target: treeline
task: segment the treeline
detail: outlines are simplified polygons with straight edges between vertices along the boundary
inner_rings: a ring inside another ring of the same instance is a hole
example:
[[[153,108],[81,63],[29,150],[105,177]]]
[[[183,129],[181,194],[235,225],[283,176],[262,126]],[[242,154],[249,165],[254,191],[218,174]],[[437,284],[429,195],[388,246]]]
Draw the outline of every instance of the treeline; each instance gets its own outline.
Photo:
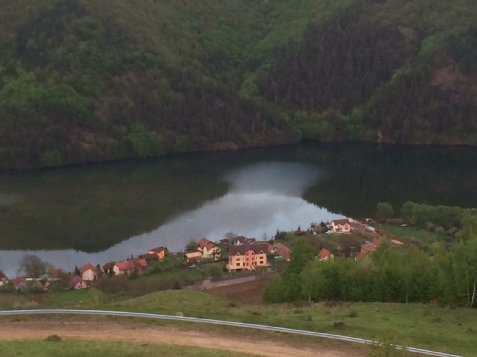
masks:
[[[369,141],[415,143],[477,144],[477,122],[473,119],[477,108],[475,87],[477,30],[469,16],[477,6],[463,0],[453,7],[441,1],[430,9],[425,0],[417,0],[398,7],[396,1],[328,1],[318,7],[291,12],[280,2],[237,1],[233,3],[167,2],[98,2],[87,0],[46,0],[32,4],[25,0],[4,4],[6,10],[0,28],[0,167],[18,168],[48,166],[132,157],[156,156],[174,152],[229,149],[290,143],[305,139],[325,141]]]
[[[130,40],[128,32],[117,25],[91,16],[78,0],[60,1],[46,9],[36,18],[18,28],[14,43],[7,45],[0,56],[0,167],[28,167],[49,166],[135,156],[156,156],[171,152],[225,149],[287,143],[299,139],[282,118],[282,114],[272,106],[260,105],[240,98],[231,86],[209,76],[188,59],[183,66],[169,63],[152,51]]]
[[[284,273],[274,278],[264,291],[263,297],[265,301],[275,303],[301,300],[324,301],[390,302],[403,303],[414,302],[427,303],[435,299],[441,305],[477,307],[477,236],[474,231],[452,247],[452,251],[448,254],[441,246],[432,261],[426,253],[413,246],[405,247],[394,247],[384,244],[377,250],[356,261],[351,259],[341,258],[325,261],[315,259],[313,250],[303,242],[297,242],[293,248],[289,265]],[[468,226],[467,232],[477,228],[477,221],[475,218]]]
[[[440,227],[440,230],[449,229],[453,227],[462,228],[477,216],[477,209],[473,208],[463,208],[455,206],[445,206],[441,205],[435,206],[406,201],[402,206],[396,219],[393,207],[388,203],[378,203],[377,210],[375,215],[378,220],[382,222],[386,221],[400,223],[405,223],[410,225],[428,229],[430,225],[435,228]]]

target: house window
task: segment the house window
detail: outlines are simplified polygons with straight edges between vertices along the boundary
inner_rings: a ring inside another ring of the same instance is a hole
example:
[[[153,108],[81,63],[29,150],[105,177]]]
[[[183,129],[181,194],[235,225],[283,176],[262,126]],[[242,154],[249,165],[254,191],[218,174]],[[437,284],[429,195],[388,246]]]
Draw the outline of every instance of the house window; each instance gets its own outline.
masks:
[[[236,266],[239,267],[240,265],[240,263],[236,263]]]

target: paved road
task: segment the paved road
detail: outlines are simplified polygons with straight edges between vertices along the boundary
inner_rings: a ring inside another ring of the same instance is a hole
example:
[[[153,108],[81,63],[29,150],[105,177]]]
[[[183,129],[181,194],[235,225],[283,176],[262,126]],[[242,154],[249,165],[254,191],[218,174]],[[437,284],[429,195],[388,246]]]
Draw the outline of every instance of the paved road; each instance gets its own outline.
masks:
[[[55,309],[40,309],[38,310],[12,310],[0,311],[0,316],[27,315],[59,314],[82,315],[92,315],[113,316],[132,317],[182,321],[235,327],[256,329],[261,330],[287,333],[291,334],[311,336],[364,344],[370,344],[374,341],[364,339],[338,335],[309,331],[262,325],[236,322],[200,318],[144,313],[127,312],[119,311],[87,310]],[[408,351],[425,355],[439,357],[464,357],[456,355],[433,351],[411,347],[407,347]],[[401,348],[399,345],[395,348]]]

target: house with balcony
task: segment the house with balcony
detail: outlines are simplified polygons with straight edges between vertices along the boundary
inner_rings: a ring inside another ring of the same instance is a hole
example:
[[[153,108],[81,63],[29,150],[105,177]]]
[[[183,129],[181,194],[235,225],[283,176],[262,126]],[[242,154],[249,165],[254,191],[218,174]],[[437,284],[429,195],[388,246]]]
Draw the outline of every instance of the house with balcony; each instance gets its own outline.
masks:
[[[330,229],[332,233],[350,233],[351,231],[351,223],[349,219],[340,219],[338,220],[334,220],[330,222]]]
[[[255,270],[257,267],[266,266],[268,265],[267,259],[267,255],[269,247],[268,244],[246,244],[238,246],[231,246],[229,249],[227,269],[230,271],[245,270]]]

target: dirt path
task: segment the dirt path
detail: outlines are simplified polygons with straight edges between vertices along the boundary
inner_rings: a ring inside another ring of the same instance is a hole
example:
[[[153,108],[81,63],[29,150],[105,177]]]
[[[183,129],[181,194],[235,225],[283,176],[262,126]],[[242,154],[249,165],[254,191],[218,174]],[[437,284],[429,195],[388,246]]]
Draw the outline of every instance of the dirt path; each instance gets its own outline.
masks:
[[[178,345],[191,346],[247,353],[264,356],[317,357],[364,357],[365,354],[362,349],[352,349],[353,345],[346,345],[342,348],[310,343],[303,341],[292,341],[288,338],[280,339],[272,338],[264,340],[258,336],[243,336],[213,331],[207,331],[189,330],[181,327],[165,326],[152,326],[147,324],[102,322],[23,322],[4,324],[0,324],[0,341],[5,341],[23,339],[43,339],[50,335],[58,335],[64,339],[71,339],[105,341],[126,341],[142,343],[165,343]]]

